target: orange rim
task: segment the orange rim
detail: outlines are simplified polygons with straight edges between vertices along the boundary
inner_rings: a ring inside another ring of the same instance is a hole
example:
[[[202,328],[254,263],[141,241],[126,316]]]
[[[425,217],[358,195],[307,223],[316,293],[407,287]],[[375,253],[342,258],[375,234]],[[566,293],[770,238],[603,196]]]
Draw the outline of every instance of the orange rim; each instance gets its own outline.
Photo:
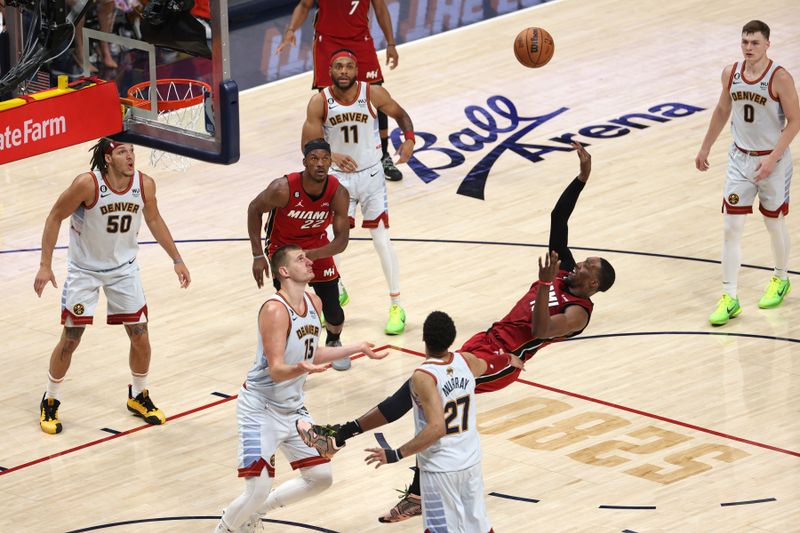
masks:
[[[201,104],[204,100],[206,90],[211,94],[211,87],[208,83],[198,80],[177,78],[156,79],[157,101],[157,111],[172,111]],[[123,104],[134,107],[146,109],[150,107],[150,99],[140,98],[142,94],[149,93],[151,83],[147,81],[131,86],[128,90],[128,98],[119,98]],[[161,94],[158,88],[171,85],[180,86],[186,86],[186,91],[175,90],[176,95],[168,87],[166,95]],[[184,98],[179,98],[179,92],[186,94],[192,95]],[[194,88],[201,89],[200,94],[194,95]],[[168,99],[175,95],[175,99]]]

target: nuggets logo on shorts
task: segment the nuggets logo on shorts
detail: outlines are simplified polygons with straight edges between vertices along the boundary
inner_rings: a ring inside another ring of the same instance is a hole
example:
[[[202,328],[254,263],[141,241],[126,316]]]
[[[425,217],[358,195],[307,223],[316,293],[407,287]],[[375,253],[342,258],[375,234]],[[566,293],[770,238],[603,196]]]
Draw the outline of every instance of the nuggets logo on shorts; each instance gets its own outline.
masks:
[[[273,469],[275,466],[275,456],[274,454],[270,457],[269,462],[270,465]]]
[[[737,205],[740,199],[739,195],[733,193],[728,196],[728,203],[731,205]]]
[[[83,304],[75,304],[73,307],[73,313],[78,316],[82,316],[85,310],[85,309]]]

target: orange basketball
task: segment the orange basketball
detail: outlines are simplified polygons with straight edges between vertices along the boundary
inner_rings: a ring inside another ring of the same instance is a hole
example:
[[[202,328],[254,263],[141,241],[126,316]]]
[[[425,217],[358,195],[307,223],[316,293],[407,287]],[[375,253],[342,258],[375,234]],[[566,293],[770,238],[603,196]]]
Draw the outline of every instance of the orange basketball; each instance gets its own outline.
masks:
[[[536,27],[531,27],[523,30],[516,36],[514,43],[514,52],[517,59],[522,65],[531,68],[538,68],[547,64],[553,56],[554,50],[554,41],[552,37],[546,30]]]

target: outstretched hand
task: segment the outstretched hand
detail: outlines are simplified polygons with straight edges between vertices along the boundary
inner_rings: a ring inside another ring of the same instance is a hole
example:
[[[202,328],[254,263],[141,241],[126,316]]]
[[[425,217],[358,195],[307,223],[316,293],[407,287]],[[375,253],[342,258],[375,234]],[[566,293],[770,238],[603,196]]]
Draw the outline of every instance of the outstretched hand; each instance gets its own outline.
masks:
[[[558,252],[552,251],[545,255],[545,261],[543,266],[542,259],[540,257],[538,261],[539,267],[539,281],[546,283],[552,283],[560,268],[560,261],[558,257]]]
[[[389,351],[378,352],[372,351],[375,346],[373,343],[364,342],[361,346],[361,352],[369,358],[372,359],[383,359],[388,355]]]
[[[572,146],[577,152],[580,160],[580,173],[578,177],[579,180],[585,183],[588,179],[591,172],[591,156],[581,144],[573,141]]]
[[[364,460],[367,465],[375,464],[376,469],[385,464],[389,463],[387,456],[386,450],[383,448],[368,448],[363,451],[369,452],[367,456]]]

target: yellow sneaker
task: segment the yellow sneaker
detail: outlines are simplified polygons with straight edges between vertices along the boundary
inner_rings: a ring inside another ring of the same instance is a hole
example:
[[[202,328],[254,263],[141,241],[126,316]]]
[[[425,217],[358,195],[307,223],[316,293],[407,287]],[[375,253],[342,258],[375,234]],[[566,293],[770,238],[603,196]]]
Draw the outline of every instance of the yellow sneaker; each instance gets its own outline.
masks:
[[[385,327],[385,333],[391,335],[397,335],[404,332],[405,326],[406,314],[402,307],[396,304],[393,304],[390,309],[388,320]]]
[[[781,304],[785,296],[789,294],[791,290],[791,285],[788,279],[782,280],[776,276],[772,276],[771,280],[758,304],[760,308],[765,309],[777,307]]]
[[[742,312],[738,299],[735,299],[725,293],[718,302],[716,309],[709,317],[709,321],[712,325],[719,326],[726,324],[731,318],[734,318]]]
[[[127,403],[127,407],[129,411],[142,418],[148,423],[154,425],[160,425],[166,422],[163,412],[154,405],[149,395],[149,390],[144,390],[135,397],[132,397],[132,388],[129,384],[129,393]]]
[[[60,401],[53,398],[46,398],[46,392],[43,396],[40,406],[40,426],[43,432],[50,434],[56,434],[61,432],[63,428],[58,416],[58,409],[60,405]]]

